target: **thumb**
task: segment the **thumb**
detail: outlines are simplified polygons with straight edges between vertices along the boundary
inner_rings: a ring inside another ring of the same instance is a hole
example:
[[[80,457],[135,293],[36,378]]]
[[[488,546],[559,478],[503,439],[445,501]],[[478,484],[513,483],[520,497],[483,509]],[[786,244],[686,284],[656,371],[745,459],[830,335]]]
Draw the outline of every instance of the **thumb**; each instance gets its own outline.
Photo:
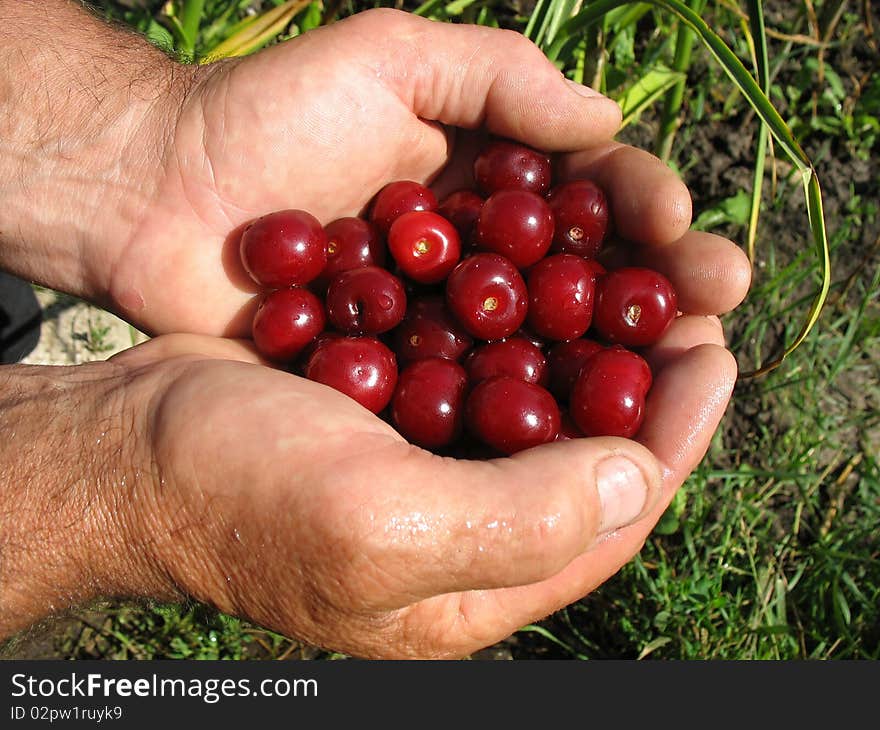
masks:
[[[381,609],[393,609],[436,595],[453,592],[524,585],[550,578],[594,545],[598,537],[635,522],[657,503],[661,493],[659,468],[651,452],[632,440],[612,438],[595,438],[559,442],[524,451],[511,458],[483,461],[442,459],[417,449],[383,469],[384,521],[398,529],[417,515],[424,529],[407,531],[407,538],[383,544],[381,555],[371,555],[371,564],[385,566],[385,572],[405,574],[396,596],[383,595]]]
[[[357,29],[379,45],[380,72],[385,80],[416,115],[426,120],[471,129],[485,125],[491,133],[514,139],[547,151],[565,151],[585,148],[615,136],[621,121],[621,110],[615,102],[589,88],[567,80],[535,44],[517,32],[479,26],[430,21],[408,13],[384,9],[365,11],[339,23],[340,27],[347,22],[359,25]]]

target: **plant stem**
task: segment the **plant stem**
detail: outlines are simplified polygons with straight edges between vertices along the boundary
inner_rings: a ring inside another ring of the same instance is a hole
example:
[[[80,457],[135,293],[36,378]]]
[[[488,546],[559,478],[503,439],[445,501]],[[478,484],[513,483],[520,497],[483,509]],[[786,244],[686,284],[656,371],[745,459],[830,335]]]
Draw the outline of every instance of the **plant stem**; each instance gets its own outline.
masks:
[[[205,0],[184,0],[182,5],[181,18],[181,24],[183,32],[183,44],[179,50],[182,57],[189,62],[193,61],[195,57],[195,52],[199,29],[203,15]]]
[[[666,95],[662,112],[656,147],[656,153],[665,163],[669,161],[676,132],[680,123],[680,114],[686,87],[686,77],[672,87]],[[696,38],[695,34],[685,23],[679,23],[676,39],[676,45],[672,68],[675,71],[686,73],[690,64],[693,45]],[[706,5],[706,0],[692,0],[687,5],[697,13],[701,13]]]

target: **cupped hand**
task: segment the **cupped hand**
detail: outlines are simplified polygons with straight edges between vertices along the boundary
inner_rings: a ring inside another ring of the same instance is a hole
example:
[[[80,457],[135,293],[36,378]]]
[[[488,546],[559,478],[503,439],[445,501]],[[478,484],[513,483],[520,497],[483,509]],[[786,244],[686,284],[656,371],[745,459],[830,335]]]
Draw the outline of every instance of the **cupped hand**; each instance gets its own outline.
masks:
[[[587,439],[546,445],[509,458],[486,462],[446,460],[408,444],[392,428],[347,398],[323,386],[263,366],[245,343],[196,335],[163,336],[116,358],[141,383],[156,487],[139,492],[129,510],[136,545],[169,587],[298,638],[363,657],[462,657],[588,594],[636,553],[676,490],[703,456],[730,396],[737,373],[717,316],[735,308],[749,289],[749,263],[732,241],[690,230],[690,197],[679,179],[653,156],[611,140],[620,118],[617,107],[582,87],[575,91],[534,47],[515,33],[426,22],[407,14],[381,11],[362,14],[243,60],[223,63],[201,72],[168,138],[159,192],[113,264],[112,296],[125,317],[148,330],[247,336],[256,290],[240,267],[237,244],[241,226],[263,213],[290,206],[310,210],[323,222],[360,212],[381,185],[396,179],[430,180],[440,195],[467,184],[476,144],[486,131],[556,152],[560,178],[594,178],[608,191],[621,260],[653,266],[673,280],[683,314],[647,354],[656,374],[639,440]]]
[[[431,22],[401,11],[366,11],[251,56],[204,67],[195,72],[183,105],[157,109],[151,124],[166,126],[167,143],[159,158],[153,196],[132,222],[130,238],[104,254],[111,258],[110,297],[113,307],[125,318],[151,333],[188,332],[230,336],[247,336],[256,290],[237,258],[240,227],[262,214],[285,208],[306,209],[325,224],[338,217],[358,214],[383,185],[397,179],[432,181],[446,167],[456,171],[472,149],[456,142],[457,130],[480,128],[552,151],[581,149],[611,139],[621,119],[618,105],[584,87],[570,84],[535,46],[518,33],[489,28]]]
[[[549,444],[493,461],[468,461],[439,457],[407,443],[387,424],[339,392],[262,364],[248,342],[193,335],[164,335],[114,358],[127,373],[153,478],[116,505],[128,530],[125,541],[153,580],[150,594],[191,596],[301,640],[357,656],[389,658],[461,657],[488,645],[586,595],[612,575],[637,552],[674,494],[703,456],[730,398],[737,371],[716,314],[736,304],[748,275],[730,241],[693,232],[669,244],[625,247],[630,261],[658,264],[676,279],[683,307],[695,312],[678,317],[662,339],[645,353],[656,374],[638,440],[595,438]],[[624,147],[604,151],[638,163],[650,179],[673,194],[677,184],[668,169]],[[570,157],[573,174],[590,175],[599,158],[591,154]]]

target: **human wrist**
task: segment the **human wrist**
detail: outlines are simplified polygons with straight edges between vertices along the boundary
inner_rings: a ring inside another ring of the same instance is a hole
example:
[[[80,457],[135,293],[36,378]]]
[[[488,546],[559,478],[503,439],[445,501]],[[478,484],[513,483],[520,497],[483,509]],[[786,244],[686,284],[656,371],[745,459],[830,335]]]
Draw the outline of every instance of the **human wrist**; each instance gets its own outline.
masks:
[[[178,111],[198,71],[177,63],[132,32],[116,28],[90,16],[79,4],[66,1],[0,0],[0,132],[0,210],[4,210],[0,227],[0,266],[22,277],[110,306],[109,289],[113,265],[126,241],[133,235],[160,182],[162,154]]]
[[[100,596],[133,596],[162,595],[161,582],[149,551],[138,551],[141,519],[134,516],[129,506],[131,494],[142,490],[151,493],[155,476],[150,466],[149,451],[139,436],[143,410],[133,403],[129,387],[131,376],[127,370],[107,362],[74,367],[4,366],[0,373],[0,480],[0,637],[7,637],[46,616],[90,601]]]

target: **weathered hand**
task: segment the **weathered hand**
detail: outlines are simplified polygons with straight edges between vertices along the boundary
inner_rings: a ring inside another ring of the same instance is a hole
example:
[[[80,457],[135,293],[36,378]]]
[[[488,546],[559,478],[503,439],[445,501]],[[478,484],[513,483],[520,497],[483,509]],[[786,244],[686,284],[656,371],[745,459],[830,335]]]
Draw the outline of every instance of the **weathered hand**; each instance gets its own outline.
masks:
[[[186,100],[172,118],[157,117],[170,128],[151,201],[144,207],[127,240],[113,250],[112,302],[124,317],[152,332],[185,332],[247,336],[256,290],[238,261],[238,236],[242,225],[264,213],[285,208],[306,209],[326,224],[337,217],[358,214],[383,185],[396,179],[433,180],[447,165],[455,171],[472,151],[467,144],[456,144],[456,128],[482,128],[551,150],[574,150],[610,140],[621,118],[617,105],[587,89],[569,84],[535,46],[515,32],[430,22],[407,13],[382,10],[365,12],[244,59],[218,63],[197,72]]]
[[[641,444],[621,439],[585,439],[548,445],[486,463],[442,458],[407,444],[393,429],[346,397],[320,385],[257,364],[248,346],[237,342],[190,335],[164,336],[117,356],[113,363],[127,373],[129,404],[135,403],[145,464],[126,486],[125,497],[100,500],[115,505],[112,523],[124,525],[122,565],[138,564],[139,591],[161,596],[188,595],[303,640],[363,657],[452,657],[466,655],[583,596],[615,572],[639,547],[674,491],[701,458],[731,392],[736,370],[728,353],[715,344],[697,344],[720,339],[720,331],[711,320],[681,320],[653,353],[662,367],[651,395]]]
[[[130,118],[153,126],[143,139],[162,140],[156,156],[135,149],[138,138],[110,141],[127,164],[102,177],[107,201],[125,200],[124,215],[109,215],[106,232],[82,216],[77,246],[63,252],[69,267],[57,263],[54,216],[25,220],[5,243],[6,261],[21,261],[19,271],[106,302],[149,332],[198,332],[159,337],[114,359],[78,369],[5,369],[8,418],[17,438],[0,444],[0,464],[13,464],[28,494],[9,488],[0,497],[0,513],[12,557],[0,567],[0,628],[6,633],[58,607],[99,595],[193,596],[305,640],[362,656],[462,656],[577,599],[608,578],[637,551],[670,498],[702,457],[731,394],[736,370],[716,316],[738,305],[750,284],[748,262],[733,242],[689,230],[691,198],[670,170],[645,153],[612,141],[620,110],[599,97],[578,95],[535,48],[513,33],[438,24],[386,11],[363,14],[254,56],[186,74],[184,101],[115,118],[117,128]],[[489,463],[442,459],[405,443],[388,425],[331,389],[261,365],[246,344],[205,335],[246,335],[255,291],[238,262],[236,229],[261,213],[284,207],[305,207],[324,221],[358,212],[385,182],[403,177],[433,182],[441,193],[466,183],[477,132],[457,128],[496,132],[558,153],[561,176],[597,178],[609,195],[622,257],[660,269],[674,282],[683,314],[648,355],[657,373],[639,440],[587,439],[548,445]],[[27,195],[12,189],[13,211],[27,211]],[[89,187],[68,184],[61,190],[85,201]],[[62,170],[69,160],[60,153],[44,164]]]

